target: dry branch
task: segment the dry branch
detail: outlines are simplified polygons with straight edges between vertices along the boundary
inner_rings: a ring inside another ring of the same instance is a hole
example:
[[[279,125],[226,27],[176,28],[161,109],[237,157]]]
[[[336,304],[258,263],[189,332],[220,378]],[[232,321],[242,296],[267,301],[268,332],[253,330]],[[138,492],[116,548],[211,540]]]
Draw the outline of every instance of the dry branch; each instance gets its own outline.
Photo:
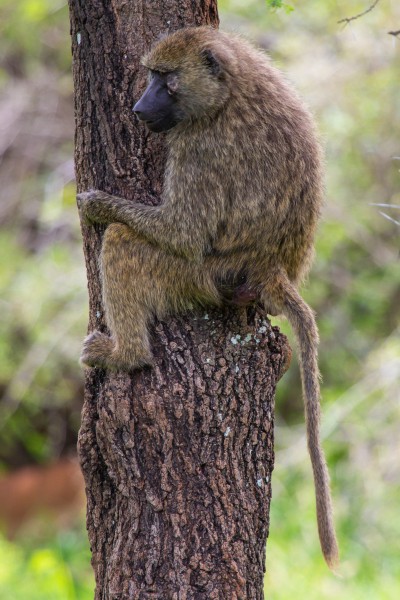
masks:
[[[340,24],[344,23],[346,25],[352,21],[353,21],[362,17],[372,11],[375,7],[378,4],[379,0],[375,0],[375,1],[369,8],[362,12],[358,14],[348,18],[343,18],[336,23]]]

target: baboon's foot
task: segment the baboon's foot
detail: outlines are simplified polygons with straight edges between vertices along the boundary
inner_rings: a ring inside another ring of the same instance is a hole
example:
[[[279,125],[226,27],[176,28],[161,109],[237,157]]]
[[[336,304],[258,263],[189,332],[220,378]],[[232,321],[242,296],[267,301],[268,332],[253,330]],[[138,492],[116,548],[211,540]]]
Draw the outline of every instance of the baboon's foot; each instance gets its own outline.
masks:
[[[84,340],[81,354],[79,362],[83,366],[94,367],[96,366],[106,368],[114,349],[114,342],[109,336],[96,330],[89,334]]]
[[[120,370],[130,372],[144,367],[153,365],[153,358],[149,350],[133,347],[128,350],[124,351],[118,348],[113,340],[105,334],[98,331],[94,331],[85,338],[80,359],[80,364],[84,366],[95,367],[99,367],[115,371]]]

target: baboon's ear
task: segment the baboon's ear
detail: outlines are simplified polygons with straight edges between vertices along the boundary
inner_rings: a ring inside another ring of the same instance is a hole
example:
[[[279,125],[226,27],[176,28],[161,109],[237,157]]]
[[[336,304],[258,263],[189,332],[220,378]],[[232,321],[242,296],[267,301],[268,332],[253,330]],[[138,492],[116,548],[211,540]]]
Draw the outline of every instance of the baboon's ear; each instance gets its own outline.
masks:
[[[219,76],[222,72],[222,67],[218,59],[212,51],[208,49],[204,49],[201,54],[204,61],[207,67],[212,75]]]

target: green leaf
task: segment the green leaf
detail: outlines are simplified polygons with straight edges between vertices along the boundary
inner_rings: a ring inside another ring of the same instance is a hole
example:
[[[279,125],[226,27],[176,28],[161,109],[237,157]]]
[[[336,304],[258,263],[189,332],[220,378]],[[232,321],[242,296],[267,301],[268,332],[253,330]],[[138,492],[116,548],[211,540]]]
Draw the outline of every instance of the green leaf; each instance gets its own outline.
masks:
[[[268,6],[273,10],[277,10],[283,8],[284,10],[287,14],[291,13],[294,9],[295,8],[291,5],[286,3],[281,0],[266,0],[267,6]]]

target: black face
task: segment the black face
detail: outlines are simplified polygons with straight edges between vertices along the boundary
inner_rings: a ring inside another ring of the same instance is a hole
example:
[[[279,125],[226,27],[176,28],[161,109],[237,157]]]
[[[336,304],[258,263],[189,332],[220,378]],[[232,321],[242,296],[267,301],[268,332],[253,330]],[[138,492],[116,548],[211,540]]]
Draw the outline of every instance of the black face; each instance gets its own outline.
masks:
[[[177,125],[182,118],[176,98],[177,80],[177,76],[172,73],[166,73],[152,72],[152,77],[150,82],[143,95],[135,105],[133,110],[140,121],[143,121],[150,130],[154,132],[165,132]]]

